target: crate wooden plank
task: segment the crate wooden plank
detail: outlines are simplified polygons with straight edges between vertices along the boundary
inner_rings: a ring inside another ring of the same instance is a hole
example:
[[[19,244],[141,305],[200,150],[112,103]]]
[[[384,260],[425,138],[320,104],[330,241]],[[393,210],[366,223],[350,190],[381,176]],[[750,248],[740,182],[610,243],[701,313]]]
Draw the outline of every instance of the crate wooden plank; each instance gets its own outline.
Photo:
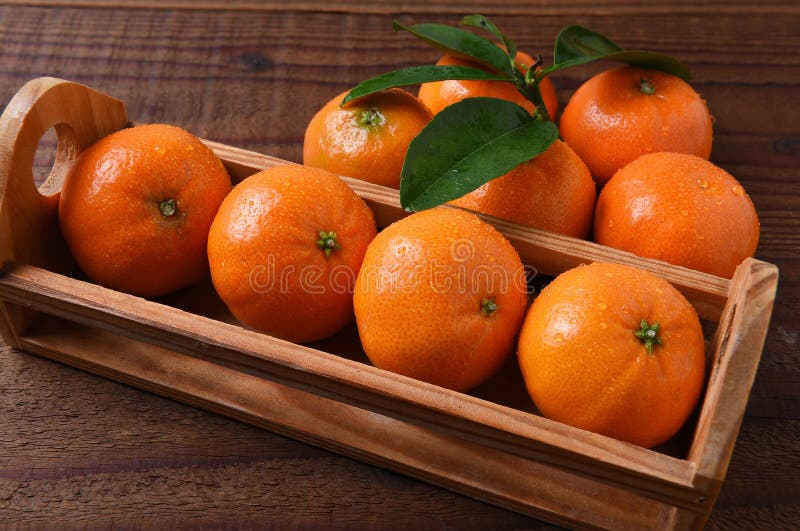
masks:
[[[0,279],[0,297],[19,305],[107,330],[309,392],[545,463],[569,468],[586,475],[602,477],[610,483],[627,486],[682,507],[703,512],[704,504],[698,502],[694,488],[695,470],[692,463],[600,435],[573,428],[553,421],[362,364],[225,323],[29,266],[13,266]]]
[[[520,512],[574,527],[644,529],[667,524],[672,512],[669,506],[576,474],[439,433],[271,382],[189,356],[67,321],[43,316],[21,340],[25,350],[175,399],[293,437],[382,467],[387,468]],[[630,510],[630,502],[635,502],[635,511]]]
[[[689,460],[697,465],[699,477],[710,479],[710,485],[698,485],[715,497],[721,488],[757,369],[767,332],[778,283],[778,269],[774,265],[749,259],[738,267],[732,281],[729,303],[717,329],[712,347],[715,353],[705,396]]]

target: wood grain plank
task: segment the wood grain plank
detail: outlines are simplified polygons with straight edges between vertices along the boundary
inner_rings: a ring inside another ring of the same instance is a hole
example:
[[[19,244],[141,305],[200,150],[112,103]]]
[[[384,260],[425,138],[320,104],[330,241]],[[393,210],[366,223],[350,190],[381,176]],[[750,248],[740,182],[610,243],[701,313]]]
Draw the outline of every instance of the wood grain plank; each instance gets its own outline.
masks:
[[[156,2],[152,0],[100,0],[96,1],[82,0],[12,0],[8,3],[27,5],[55,5],[69,7],[148,9],[174,9],[242,11],[291,11],[333,13],[381,13],[407,12],[424,14],[431,13],[453,13],[462,15],[470,11],[519,15],[546,14],[572,15],[581,14],[591,9],[598,10],[605,14],[625,15],[636,14],[663,14],[661,6],[627,1],[604,2],[604,6],[579,0],[571,0],[567,2],[541,2],[535,7],[524,1],[505,2],[500,6],[480,0],[457,1],[439,0],[430,3],[420,0],[405,0],[401,2],[370,2],[365,0],[338,2],[296,2],[289,4],[276,0],[258,2],[250,0],[237,0],[230,2],[196,1],[190,0],[169,0],[165,2]],[[722,12],[744,13],[752,11],[784,14],[799,11],[793,2],[765,2],[755,6],[743,2],[736,5],[720,0],[707,1],[700,5],[686,0],[679,0],[671,5],[672,10],[684,14],[710,14]]]
[[[167,524],[183,528],[283,527],[344,528],[374,527],[389,519],[400,527],[440,528],[448,523],[468,529],[480,529],[497,524],[507,527],[539,528],[545,526],[527,517],[498,508],[265,431],[31,355],[14,352],[5,347],[1,351],[0,378],[19,383],[5,392],[3,419],[16,422],[22,430],[17,434],[0,429],[0,526],[16,522],[36,527],[103,528],[122,525],[127,528],[163,529]],[[427,517],[423,521],[404,508],[413,506]],[[115,414],[108,415],[108,403],[113,404]]]
[[[542,50],[547,58],[555,32],[568,23],[580,23],[601,31],[628,47],[646,47],[678,56],[692,67],[695,85],[708,102],[718,122],[712,159],[741,180],[753,197],[762,220],[762,237],[757,256],[782,268],[778,296],[759,371],[728,475],[708,525],[709,529],[789,529],[800,517],[797,439],[800,399],[796,368],[800,360],[797,314],[800,310],[800,196],[795,188],[800,179],[800,103],[796,96],[800,79],[800,23],[796,2],[679,2],[642,4],[630,1],[505,2],[501,4],[421,0],[384,5],[340,4],[353,12],[315,11],[340,8],[306,2],[248,10],[181,8],[180,2],[159,3],[159,8],[113,9],[110,1],[104,8],[0,5],[0,108],[25,81],[45,74],[86,82],[127,102],[131,116],[141,121],[177,123],[201,136],[299,162],[304,124],[329,97],[364,78],[396,67],[435,61],[437,53],[388,30],[391,19],[399,15],[407,22],[433,21],[451,23],[466,12],[485,10],[527,50]],[[224,526],[226,517],[244,526],[332,527],[339,520],[347,527],[385,527],[388,521],[405,528],[486,527],[506,528],[539,526],[532,520],[386,472],[330,456],[321,473],[293,476],[283,457],[270,458],[270,447],[302,460],[309,447],[36,358],[3,351],[0,372],[13,360],[24,360],[19,372],[0,373],[0,426],[0,474],[16,462],[37,473],[74,479],[68,499],[53,495],[63,483],[9,480],[0,492],[0,510],[13,507],[3,494],[19,486],[24,497],[15,499],[52,520],[106,526],[122,520],[134,527],[187,526],[194,520]],[[173,480],[171,490],[151,490],[146,457],[183,450],[185,461],[164,462],[158,481]],[[554,77],[562,106],[593,67]],[[16,391],[18,381],[37,381],[38,374],[59,392]],[[120,451],[130,458],[127,472],[99,473]],[[252,456],[262,452],[274,470],[248,477]],[[93,470],[65,469],[77,454],[97,455]],[[66,423],[73,429],[53,431],[64,403],[72,404]],[[275,497],[258,489],[262,478],[281,482]],[[196,487],[184,471],[193,470],[214,487]],[[278,508],[280,498],[298,508],[295,515]],[[225,458],[226,467],[215,467],[202,456]],[[174,440],[169,429],[186,419]],[[339,493],[352,510],[335,502]],[[68,401],[73,392],[87,400]],[[135,461],[145,451],[140,468]]]

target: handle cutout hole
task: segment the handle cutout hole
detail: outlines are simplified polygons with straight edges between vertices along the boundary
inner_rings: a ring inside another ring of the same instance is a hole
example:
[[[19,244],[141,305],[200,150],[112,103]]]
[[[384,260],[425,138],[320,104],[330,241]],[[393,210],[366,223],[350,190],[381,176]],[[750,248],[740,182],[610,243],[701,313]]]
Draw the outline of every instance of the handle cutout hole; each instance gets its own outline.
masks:
[[[47,130],[40,139],[34,157],[32,170],[33,170],[34,181],[37,187],[40,187],[47,179],[52,169],[56,159],[57,147],[57,135],[54,127]]]
[[[47,130],[40,139],[34,157],[32,169],[35,183],[40,193],[46,196],[54,195],[61,190],[64,178],[77,155],[75,131],[65,123],[59,123]]]

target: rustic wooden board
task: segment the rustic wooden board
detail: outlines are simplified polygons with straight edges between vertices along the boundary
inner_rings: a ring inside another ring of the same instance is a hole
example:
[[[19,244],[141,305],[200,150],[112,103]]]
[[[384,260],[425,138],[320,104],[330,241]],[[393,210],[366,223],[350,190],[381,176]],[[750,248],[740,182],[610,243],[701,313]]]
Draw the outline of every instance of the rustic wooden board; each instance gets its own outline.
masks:
[[[35,522],[108,522],[122,517],[135,524],[186,523],[199,513],[210,522],[268,523],[276,521],[309,525],[376,526],[389,519],[398,526],[535,526],[530,520],[270,435],[39,360],[11,352],[4,354],[1,421],[14,429],[2,432],[0,521],[17,506]],[[404,40],[402,45],[386,30],[392,9],[380,5],[365,15],[355,3],[338,13],[318,13],[314,4],[304,3],[294,9],[276,8],[269,12],[85,9],[0,8],[1,47],[0,106],[27,80],[41,74],[54,74],[88,83],[127,101],[132,116],[143,121],[168,121],[215,139],[298,161],[304,123],[330,95],[364,77],[397,66],[435,58],[423,47]],[[794,4],[641,6],[627,3],[543,5],[540,17],[518,15],[534,8],[513,1],[507,9],[517,15],[497,18],[525,45],[544,45],[561,25],[577,20],[608,33],[621,42],[678,54],[695,68],[695,84],[709,101],[718,120],[713,159],[741,179],[753,196],[762,218],[762,242],[757,256],[781,265],[782,277],[772,328],[726,483],[710,525],[785,528],[798,520],[797,479],[800,408],[797,335],[798,289],[798,190],[797,109],[798,61],[796,55],[798,18]],[[454,3],[408,4],[406,12],[459,12]],[[578,84],[578,73],[556,80],[562,101]],[[288,87],[300,85],[291,102],[281,95]],[[374,500],[384,518],[376,517],[364,498]],[[306,24],[316,24],[315,38],[309,43]],[[276,500],[282,497],[296,510],[289,513]],[[64,419],[61,404],[75,404]],[[235,487],[253,496],[227,494]],[[259,479],[279,484],[266,489]],[[530,31],[534,18],[542,30]]]
[[[653,525],[668,526],[673,515],[664,505],[592,479],[572,476],[556,468],[447,436],[387,417],[376,417],[374,413],[282,386],[210,363],[198,363],[191,357],[89,329],[74,334],[75,324],[49,318],[42,320],[23,342],[24,350],[51,357],[54,350],[62,351],[61,361],[201,407],[378,465],[451,488],[521,512],[530,513],[532,498],[539,506],[538,512],[550,520],[567,524],[578,519],[596,527],[619,527],[645,529]],[[571,503],[564,518],[553,513],[564,512],[563,498],[566,491]],[[487,497],[485,490],[486,478],[491,478],[494,491]],[[635,501],[636,512],[631,513],[629,501]],[[291,411],[273,404],[291,404]],[[519,481],[521,473],[531,481]],[[106,354],[113,351],[121,354],[111,357]]]

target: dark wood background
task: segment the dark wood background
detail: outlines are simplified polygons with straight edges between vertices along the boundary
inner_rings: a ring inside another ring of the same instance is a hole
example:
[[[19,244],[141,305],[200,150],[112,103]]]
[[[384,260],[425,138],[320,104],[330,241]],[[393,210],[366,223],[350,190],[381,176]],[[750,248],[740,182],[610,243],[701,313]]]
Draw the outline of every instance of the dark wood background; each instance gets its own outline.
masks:
[[[197,135],[299,162],[305,126],[315,111],[337,93],[370,76],[403,66],[434,62],[439,54],[408,36],[391,32],[391,21],[456,23],[462,14],[487,13],[528,52],[551,58],[552,41],[560,28],[573,22],[601,31],[627,48],[648,48],[677,56],[693,69],[693,86],[705,97],[716,119],[712,160],[736,176],[748,190],[760,214],[762,233],[757,256],[780,266],[781,278],[772,324],[728,476],[709,523],[709,529],[790,529],[800,525],[800,354],[798,331],[800,294],[800,6],[795,2],[661,2],[615,1],[467,2],[445,0],[318,2],[200,2],[168,0],[161,2],[30,2],[0,6],[0,110],[27,80],[46,74],[79,81],[124,100],[133,120],[179,124]],[[0,524],[101,528],[228,527],[307,528],[547,528],[546,524],[240,423],[4,347],[0,345]],[[593,65],[554,77],[562,107],[582,80],[605,65]],[[45,136],[36,171],[46,175],[53,138]]]

